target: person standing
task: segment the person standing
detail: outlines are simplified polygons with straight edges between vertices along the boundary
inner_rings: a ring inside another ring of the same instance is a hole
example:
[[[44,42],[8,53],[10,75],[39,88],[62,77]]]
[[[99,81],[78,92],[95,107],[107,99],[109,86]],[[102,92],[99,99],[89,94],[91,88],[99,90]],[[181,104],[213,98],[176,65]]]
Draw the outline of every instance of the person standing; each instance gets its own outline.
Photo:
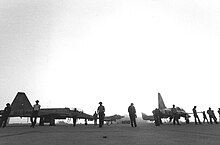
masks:
[[[219,123],[220,121],[220,108],[218,108],[219,118]]]
[[[97,124],[97,120],[98,116],[96,112],[96,110],[94,114],[93,115],[94,123],[95,127]]]
[[[98,107],[97,111],[99,118],[99,128],[101,128],[103,126],[104,122],[105,112],[105,108],[102,104],[102,102],[99,102],[100,106]]]
[[[207,123],[209,123],[209,122],[206,115],[205,111],[203,111],[203,122],[204,124],[206,119]]]
[[[38,116],[39,110],[40,112],[40,108],[41,106],[39,104],[39,100],[34,101],[37,103],[33,106],[33,111],[30,119],[31,121],[31,126],[29,126],[34,128],[35,124],[36,126],[36,121]],[[33,119],[34,119],[34,120],[33,121]]]
[[[76,125],[77,117],[77,110],[76,107],[73,111],[72,115],[73,119],[73,127],[77,126]]]
[[[196,126],[197,124],[197,118],[200,125],[201,123],[196,110],[196,106],[194,106],[193,110],[192,108],[195,121]]]
[[[173,116],[173,125],[177,124],[176,123],[176,121],[178,125],[180,125],[179,120],[179,116],[177,112],[177,108],[176,110],[175,106],[174,104],[172,109],[171,107],[171,112]]]
[[[5,127],[6,127],[7,122],[9,115],[11,111],[11,108],[10,103],[7,103],[5,108],[4,108],[2,116],[0,122],[0,127],[4,128]]]
[[[155,122],[154,122],[156,126],[160,126],[160,115],[159,117],[160,113],[159,115],[160,111],[157,107],[156,109],[152,111],[154,118]]]
[[[136,120],[136,116],[137,118],[136,114],[136,110],[133,103],[131,103],[131,104],[128,108],[129,115],[132,128],[133,127],[137,127]]]

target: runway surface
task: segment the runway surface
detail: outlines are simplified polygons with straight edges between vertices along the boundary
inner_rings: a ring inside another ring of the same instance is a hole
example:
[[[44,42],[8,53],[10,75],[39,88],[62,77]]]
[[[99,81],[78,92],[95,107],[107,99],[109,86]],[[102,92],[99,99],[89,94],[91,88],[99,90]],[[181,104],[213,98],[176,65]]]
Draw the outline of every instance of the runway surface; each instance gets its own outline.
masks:
[[[36,126],[35,128],[31,128],[27,125],[17,126],[11,125],[5,128],[0,128],[0,145],[178,145],[220,145],[220,124],[212,124],[214,125],[206,124],[201,125],[187,124],[177,125],[165,124],[161,126],[157,127],[150,123],[146,124],[138,124],[138,128],[133,128],[128,125],[115,124],[108,126],[106,125],[102,128],[98,128],[98,126],[88,125],[77,125],[75,128],[70,125],[58,126]]]

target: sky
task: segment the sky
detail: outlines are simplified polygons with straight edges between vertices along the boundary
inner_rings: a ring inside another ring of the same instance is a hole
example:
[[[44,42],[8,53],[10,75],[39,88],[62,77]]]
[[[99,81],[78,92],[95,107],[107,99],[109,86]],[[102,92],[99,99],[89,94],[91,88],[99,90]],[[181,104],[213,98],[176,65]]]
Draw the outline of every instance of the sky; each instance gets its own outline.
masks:
[[[46,0],[6,0],[0,0],[0,99],[0,108],[4,108],[7,102],[11,103],[18,92],[25,92],[33,105],[38,98],[42,108],[55,107],[81,108],[85,113],[94,114],[101,100],[106,109],[106,115],[121,114],[128,114],[127,110],[130,103],[134,103],[139,117],[142,112],[150,115],[157,106],[157,94],[160,92],[167,107],[177,106],[182,107],[188,112],[192,112],[193,105],[197,105],[197,111],[203,111],[211,107],[216,111],[220,106],[220,94],[219,90],[220,82],[219,54],[220,18],[220,2],[216,0],[211,1],[205,0],[107,0]]]

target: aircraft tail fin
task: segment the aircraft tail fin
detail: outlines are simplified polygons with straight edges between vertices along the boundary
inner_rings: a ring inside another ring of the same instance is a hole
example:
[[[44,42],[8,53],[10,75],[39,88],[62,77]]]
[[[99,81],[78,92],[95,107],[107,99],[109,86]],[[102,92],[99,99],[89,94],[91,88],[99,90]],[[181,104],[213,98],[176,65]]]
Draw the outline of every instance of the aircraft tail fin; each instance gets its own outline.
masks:
[[[161,109],[165,109],[166,107],[162,98],[161,94],[159,92],[158,94],[158,108]]]
[[[14,116],[22,116],[20,117],[25,116],[23,117],[28,116],[29,116],[31,111],[32,111],[32,106],[27,97],[25,93],[21,92],[18,92],[11,105],[11,115]],[[26,113],[29,112],[28,114]]]

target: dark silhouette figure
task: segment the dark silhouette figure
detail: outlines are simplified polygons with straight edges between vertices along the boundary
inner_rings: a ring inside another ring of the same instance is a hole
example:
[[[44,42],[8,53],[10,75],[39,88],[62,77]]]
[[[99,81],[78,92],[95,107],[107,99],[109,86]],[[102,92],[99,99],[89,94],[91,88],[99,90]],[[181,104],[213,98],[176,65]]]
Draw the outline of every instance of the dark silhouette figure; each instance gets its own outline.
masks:
[[[30,119],[31,121],[31,126],[29,126],[34,128],[36,124],[36,119],[37,121],[38,114],[40,110],[40,106],[41,107],[38,103],[39,103],[39,100],[34,101],[37,103],[33,106],[33,111]],[[34,119],[34,120],[33,121],[33,119]]]
[[[190,118],[189,114],[186,114],[185,116],[186,124],[189,124],[189,118]]]
[[[172,109],[171,107],[171,112],[173,116],[173,125],[177,124],[176,123],[176,121],[178,125],[180,125],[179,120],[179,116],[177,112],[177,108],[176,110],[175,106],[174,104]]]
[[[159,121],[161,125],[163,124],[162,119],[161,119],[163,115],[161,111],[158,109],[159,113]]]
[[[160,126],[160,110],[156,108],[157,109],[153,110],[153,114],[155,122],[154,122],[156,126]]]
[[[77,109],[75,108],[72,114],[73,122],[73,127],[77,126],[76,125],[77,117],[78,116],[77,113]]]
[[[218,123],[213,110],[211,110],[210,106],[208,110],[207,109],[207,113],[209,116],[211,125],[213,123],[212,118],[217,125]]]
[[[11,107],[9,103],[7,103],[5,108],[4,108],[2,116],[0,122],[0,127],[4,128],[5,127],[6,127],[7,122],[9,115],[11,111]]]
[[[193,110],[192,108],[195,121],[196,126],[197,124],[197,119],[200,125],[201,123],[196,110],[196,106],[194,106]]]
[[[100,105],[97,110],[99,118],[99,128],[101,128],[103,126],[104,122],[105,112],[105,108],[102,104],[102,102],[99,102]]]
[[[133,127],[137,127],[136,120],[136,116],[137,118],[136,114],[136,110],[133,103],[131,103],[131,104],[128,108],[129,115],[132,128]]]
[[[218,108],[219,120],[220,123],[220,108]]]
[[[96,112],[96,110],[94,114],[93,115],[94,123],[95,127],[97,124],[97,120],[98,116]]]
[[[203,122],[204,124],[206,119],[207,123],[209,123],[209,122],[206,115],[205,111],[203,111]]]
[[[85,125],[89,124],[87,123],[87,119],[85,119]]]
[[[217,119],[213,110],[212,110],[214,122],[217,124],[218,124]]]

